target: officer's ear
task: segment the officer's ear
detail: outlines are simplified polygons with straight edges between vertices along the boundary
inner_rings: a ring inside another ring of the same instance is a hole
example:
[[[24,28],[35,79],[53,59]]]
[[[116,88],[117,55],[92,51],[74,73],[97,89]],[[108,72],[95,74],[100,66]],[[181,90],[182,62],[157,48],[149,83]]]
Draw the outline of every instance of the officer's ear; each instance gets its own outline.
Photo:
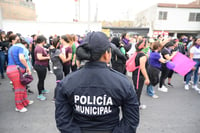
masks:
[[[110,62],[111,58],[111,48],[107,49],[106,51],[103,55],[106,63],[108,64]]]

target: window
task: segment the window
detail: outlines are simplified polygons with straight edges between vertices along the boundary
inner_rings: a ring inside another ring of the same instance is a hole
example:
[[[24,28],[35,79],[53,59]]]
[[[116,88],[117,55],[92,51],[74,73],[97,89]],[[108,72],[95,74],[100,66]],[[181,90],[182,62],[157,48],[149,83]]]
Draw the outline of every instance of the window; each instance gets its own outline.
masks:
[[[166,12],[162,11],[159,11],[159,20],[167,20],[167,12],[165,11]]]
[[[189,21],[200,21],[200,13],[190,13],[189,16]]]

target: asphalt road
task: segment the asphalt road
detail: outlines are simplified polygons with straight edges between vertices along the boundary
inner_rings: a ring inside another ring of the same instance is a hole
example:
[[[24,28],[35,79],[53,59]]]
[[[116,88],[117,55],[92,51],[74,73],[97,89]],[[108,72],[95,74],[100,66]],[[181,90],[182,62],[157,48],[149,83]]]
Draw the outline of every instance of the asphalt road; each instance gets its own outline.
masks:
[[[200,95],[195,90],[191,89],[188,91],[184,90],[183,77],[179,76],[178,74],[174,74],[172,81],[174,88],[169,88],[169,92],[165,93],[163,92],[159,92],[156,86],[155,91],[159,97],[158,99],[154,99],[146,95],[146,87],[144,87],[141,99],[142,103],[147,105],[147,108],[144,110],[140,110],[140,123],[138,128],[137,133],[200,133]],[[48,100],[44,101],[40,101],[36,99],[37,95],[37,89],[36,84],[37,82],[36,73],[33,74],[35,80],[30,84],[31,88],[35,93],[31,95],[29,95],[29,99],[34,100],[34,104],[28,107],[28,112],[24,113],[15,112],[14,95],[11,86],[7,77],[4,79],[0,79],[1,84],[0,87],[0,133],[58,133],[55,122],[54,116],[55,108],[54,103],[51,102],[53,96],[53,92],[55,85],[55,75],[48,72],[45,82],[45,87],[50,90],[50,94],[46,94]]]

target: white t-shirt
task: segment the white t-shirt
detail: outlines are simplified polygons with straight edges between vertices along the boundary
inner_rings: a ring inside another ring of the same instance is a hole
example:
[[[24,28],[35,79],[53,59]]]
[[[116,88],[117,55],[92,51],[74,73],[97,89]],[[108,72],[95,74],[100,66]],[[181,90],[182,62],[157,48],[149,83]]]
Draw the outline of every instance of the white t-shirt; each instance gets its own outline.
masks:
[[[194,54],[193,55],[193,59],[200,59],[200,48],[195,47],[197,46],[192,46],[190,50],[190,53]]]

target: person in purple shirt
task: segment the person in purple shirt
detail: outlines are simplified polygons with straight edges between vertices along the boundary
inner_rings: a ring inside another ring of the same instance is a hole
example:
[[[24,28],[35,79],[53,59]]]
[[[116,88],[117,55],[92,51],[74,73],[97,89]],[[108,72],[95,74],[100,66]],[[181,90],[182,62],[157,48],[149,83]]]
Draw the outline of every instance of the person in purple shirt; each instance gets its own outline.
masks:
[[[47,53],[43,47],[46,42],[46,38],[42,35],[37,37],[36,44],[37,44],[34,51],[35,61],[34,69],[36,70],[38,78],[38,85],[37,83],[38,91],[39,95],[36,97],[40,100],[46,100],[46,98],[43,94],[50,92],[44,88],[44,81],[46,77],[47,69],[50,57]]]
[[[132,45],[131,44],[129,38],[129,34],[127,33],[123,33],[121,38],[121,42],[123,45],[127,53],[129,50],[130,50]]]
[[[165,63],[166,61],[166,60],[162,58],[159,52],[160,51],[162,47],[160,42],[158,41],[157,41],[153,43],[151,48],[152,50],[151,54],[150,52],[149,60],[149,64],[147,70],[150,81],[150,83],[147,87],[147,94],[153,98],[158,98],[157,94],[156,96],[154,89],[153,91],[153,86],[156,86],[159,82],[159,75],[161,68],[161,63]]]

